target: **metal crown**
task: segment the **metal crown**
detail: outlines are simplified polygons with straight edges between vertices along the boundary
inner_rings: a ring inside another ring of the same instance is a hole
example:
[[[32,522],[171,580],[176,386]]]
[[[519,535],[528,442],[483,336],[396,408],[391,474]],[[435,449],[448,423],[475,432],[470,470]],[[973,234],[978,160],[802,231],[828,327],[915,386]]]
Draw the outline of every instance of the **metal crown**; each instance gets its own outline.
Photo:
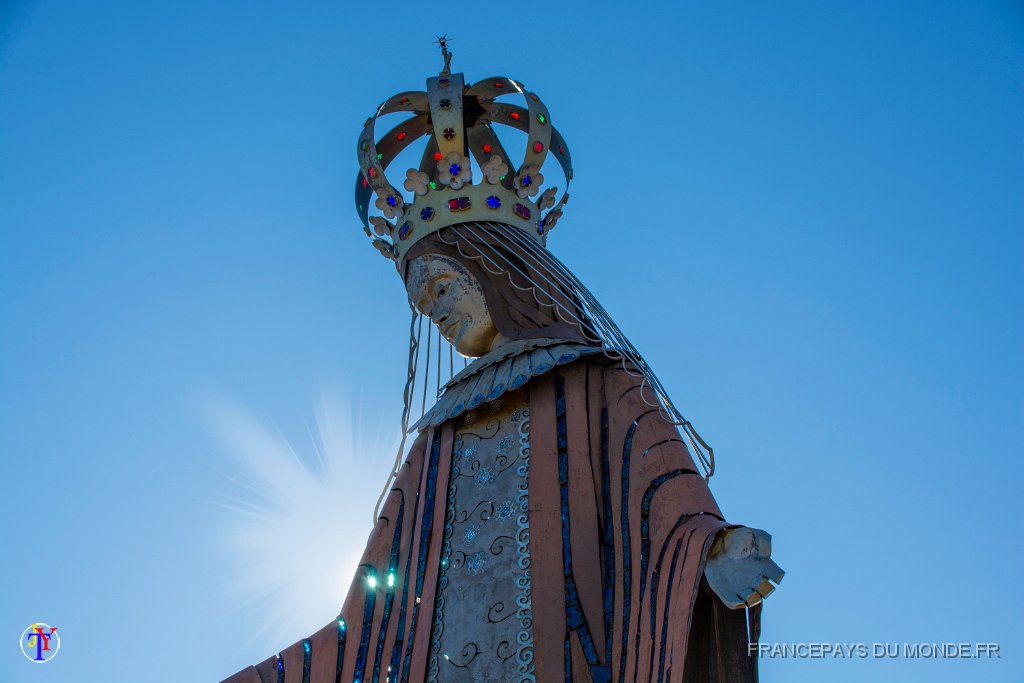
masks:
[[[472,221],[500,222],[516,227],[542,245],[562,213],[572,172],[570,154],[562,137],[551,124],[548,110],[538,97],[518,82],[505,77],[492,77],[465,87],[463,73],[450,74],[447,67],[438,77],[427,78],[427,90],[400,93],[386,100],[366,122],[356,146],[360,167],[355,190],[356,205],[365,233],[373,239],[373,245],[399,268],[409,249],[418,241],[446,226]],[[410,203],[384,173],[390,163],[412,143],[425,135],[428,140],[418,169],[407,169],[401,186],[413,196]],[[493,124],[505,124],[528,134],[528,141],[523,160],[515,166],[493,130]],[[541,191],[544,180],[541,169],[549,153],[558,161],[566,180],[566,190],[556,201],[557,187]],[[412,116],[375,141],[375,123],[381,115],[408,111]],[[525,98],[526,107],[495,101],[499,96],[519,93]],[[376,194],[375,206],[384,216],[369,216],[369,204]],[[474,184],[470,155],[477,165],[478,182]]]

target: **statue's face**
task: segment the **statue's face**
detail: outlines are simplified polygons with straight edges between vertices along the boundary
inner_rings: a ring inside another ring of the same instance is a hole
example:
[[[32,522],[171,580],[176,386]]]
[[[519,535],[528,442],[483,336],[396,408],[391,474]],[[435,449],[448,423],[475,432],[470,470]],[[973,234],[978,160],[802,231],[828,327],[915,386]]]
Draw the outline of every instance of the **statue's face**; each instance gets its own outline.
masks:
[[[465,267],[454,259],[434,254],[426,254],[413,259],[409,264],[406,285],[411,302],[438,327],[442,336],[450,342],[461,355],[472,357],[482,356],[490,349],[498,333],[488,309],[481,284]]]

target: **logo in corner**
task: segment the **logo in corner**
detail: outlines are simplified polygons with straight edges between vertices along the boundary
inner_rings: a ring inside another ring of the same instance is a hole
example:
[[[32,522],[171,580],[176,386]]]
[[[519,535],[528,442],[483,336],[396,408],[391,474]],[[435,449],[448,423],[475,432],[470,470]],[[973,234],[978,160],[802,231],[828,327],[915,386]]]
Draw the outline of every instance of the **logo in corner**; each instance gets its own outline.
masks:
[[[60,647],[60,639],[57,633],[57,627],[51,627],[47,624],[41,623],[33,623],[23,632],[20,643],[21,650],[27,658],[36,663],[45,663],[56,655]]]

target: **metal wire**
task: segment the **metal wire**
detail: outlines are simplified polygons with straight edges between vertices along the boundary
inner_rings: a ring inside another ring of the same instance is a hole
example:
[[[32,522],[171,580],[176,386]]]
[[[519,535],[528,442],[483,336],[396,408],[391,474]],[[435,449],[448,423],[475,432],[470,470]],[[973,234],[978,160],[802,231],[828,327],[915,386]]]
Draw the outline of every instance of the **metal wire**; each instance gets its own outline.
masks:
[[[465,223],[449,227],[458,240],[448,242],[439,232],[439,239],[458,250],[463,257],[479,261],[488,273],[497,275],[506,274],[513,289],[529,293],[539,306],[551,309],[556,317],[564,322],[575,323],[585,339],[599,346],[607,358],[620,361],[624,371],[635,377],[642,377],[640,396],[645,403],[660,410],[674,424],[681,428],[705,472],[705,478],[711,478],[715,469],[714,452],[672,402],[657,376],[593,294],[557,257],[512,226],[494,223]],[[402,463],[419,367],[420,349],[424,318],[410,301],[411,310],[409,358],[403,408],[401,441],[392,470],[374,508],[374,522],[378,518],[380,507]],[[527,271],[498,251],[475,228],[491,231],[515,248]],[[449,382],[441,382],[441,333],[435,330],[438,337],[435,384],[438,398],[454,375],[454,347],[449,343]],[[427,347],[424,359],[421,416],[426,413],[426,398],[430,372],[432,335],[436,328],[428,322]],[[530,285],[524,288],[512,281],[511,272],[519,273]],[[654,393],[655,402],[651,402],[643,393],[646,387]],[[556,293],[551,293],[529,273],[535,271],[541,281]],[[572,308],[556,298],[558,293],[565,294]],[[462,247],[463,243],[472,247],[476,254],[467,254]],[[461,354],[462,370],[468,366],[469,360]],[[469,233],[476,241],[466,239],[462,231]],[[486,253],[477,242],[488,248]]]
[[[521,291],[532,290],[532,296],[539,305],[553,308],[557,317],[567,316],[578,325],[585,336],[598,343],[607,357],[621,360],[624,371],[633,376],[643,378],[641,385],[641,399],[646,403],[661,410],[672,423],[681,427],[703,468],[707,479],[714,475],[714,450],[705,442],[673,403],[657,376],[596,298],[570,270],[548,250],[541,247],[517,229],[503,224],[485,223],[478,224],[466,223],[450,227],[455,236],[462,237],[460,230],[466,230],[487,247],[491,244],[473,229],[474,225],[491,230],[518,247],[519,256],[531,259],[540,278],[551,287],[573,297],[580,306],[584,315],[578,315],[537,284],[533,277],[492,247],[488,250],[491,255],[485,254],[477,243],[466,239],[450,242],[441,237],[445,243],[456,247],[462,256],[479,261],[489,273],[496,274],[517,272],[532,285],[526,288],[517,285],[509,279],[511,285]],[[476,255],[466,254],[462,248],[462,241],[474,248]],[[645,395],[644,389],[649,387],[653,391],[655,402],[651,402]],[[544,302],[538,296],[538,290],[550,301]],[[492,256],[505,262],[505,267],[496,262]],[[546,272],[559,282],[554,282],[546,276]]]
[[[425,357],[426,365],[424,374],[421,411],[421,415],[425,412],[426,406],[427,388],[429,380],[431,352],[431,339],[433,330],[431,324],[428,322],[427,339],[427,345]]]
[[[555,309],[556,317],[561,315],[560,310],[571,318],[562,322],[574,322],[580,325],[582,331],[586,337],[588,329],[595,334],[589,337],[590,341],[598,342],[602,341],[592,326],[580,318],[570,309],[544,292],[550,301],[544,302],[538,297],[536,284],[533,279],[528,273],[524,272],[514,263],[498,252],[492,251],[494,255],[501,258],[506,263],[508,267],[501,266],[485,255],[478,245],[468,242],[477,251],[477,257],[463,253],[460,242],[446,242],[442,236],[441,241],[451,246],[455,246],[462,256],[478,260],[487,259],[497,270],[492,270],[484,265],[486,270],[492,274],[507,274],[510,269],[518,273],[532,284],[526,287],[520,287],[510,280],[512,287],[521,291],[529,291],[538,305]],[[543,279],[552,286],[560,286],[564,290],[571,290],[571,283],[563,283],[556,285],[549,280],[544,275],[542,271],[538,271]],[[458,228],[467,228],[475,237],[480,238],[467,223],[450,228],[454,234],[459,235]],[[486,240],[479,240],[486,244]]]
[[[705,478],[713,476],[715,465],[713,449],[706,443],[693,426],[674,405],[660,381],[645,360],[623,334],[609,314],[583,283],[558,259],[549,251],[541,247],[514,228],[501,224],[486,223],[486,225],[517,244],[544,264],[554,268],[556,272],[560,272],[569,280],[568,285],[571,291],[583,298],[591,309],[590,315],[603,329],[596,332],[602,336],[608,333],[615,341],[614,350],[623,356],[623,370],[633,375],[625,361],[627,360],[641,371],[644,380],[641,384],[641,398],[651,406],[663,407],[671,421],[682,429],[705,471]],[[644,384],[648,384],[655,393],[659,403],[653,404],[643,396]]]
[[[403,395],[404,406],[403,404],[401,438],[392,469],[376,502],[373,514],[374,525],[378,519],[381,505],[390,488],[392,482],[400,469],[403,458],[408,430],[410,406],[415,389],[416,369],[419,353],[419,342],[422,329],[422,317],[410,302],[411,313],[409,351],[407,369],[407,377]]]

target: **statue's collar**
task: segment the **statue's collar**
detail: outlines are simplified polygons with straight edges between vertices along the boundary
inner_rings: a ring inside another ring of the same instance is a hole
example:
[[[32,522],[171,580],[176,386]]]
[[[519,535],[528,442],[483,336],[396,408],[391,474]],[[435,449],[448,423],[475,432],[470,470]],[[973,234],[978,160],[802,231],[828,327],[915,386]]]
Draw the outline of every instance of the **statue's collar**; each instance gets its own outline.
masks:
[[[443,392],[436,403],[409,430],[413,431],[439,424],[447,419],[455,417],[482,404],[496,399],[506,392],[520,387],[532,378],[545,373],[556,366],[571,362],[582,355],[602,352],[600,347],[561,339],[541,338],[510,341],[480,357],[454,376],[445,386]]]

